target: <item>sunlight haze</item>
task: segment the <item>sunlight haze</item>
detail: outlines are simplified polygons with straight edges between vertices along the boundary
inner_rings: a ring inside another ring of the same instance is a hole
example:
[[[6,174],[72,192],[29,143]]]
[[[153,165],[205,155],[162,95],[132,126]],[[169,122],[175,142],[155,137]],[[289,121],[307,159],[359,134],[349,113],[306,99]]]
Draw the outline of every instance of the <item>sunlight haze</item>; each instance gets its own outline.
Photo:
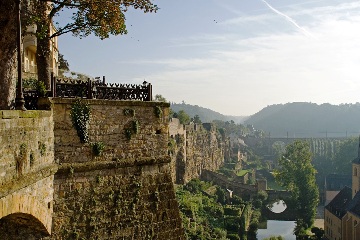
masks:
[[[341,104],[359,102],[360,75],[360,1],[341,0],[316,0],[312,1],[278,0],[158,0],[153,2],[161,9],[156,13],[143,14],[139,11],[127,11],[127,22],[128,34],[123,36],[113,36],[109,39],[101,40],[93,36],[83,39],[73,37],[69,34],[59,37],[59,50],[69,62],[71,70],[87,74],[94,77],[105,75],[108,82],[134,83],[139,84],[145,80],[153,84],[153,94],[162,94],[169,102],[184,102],[205,107],[227,115],[252,115],[268,105],[291,102],[304,102]]]

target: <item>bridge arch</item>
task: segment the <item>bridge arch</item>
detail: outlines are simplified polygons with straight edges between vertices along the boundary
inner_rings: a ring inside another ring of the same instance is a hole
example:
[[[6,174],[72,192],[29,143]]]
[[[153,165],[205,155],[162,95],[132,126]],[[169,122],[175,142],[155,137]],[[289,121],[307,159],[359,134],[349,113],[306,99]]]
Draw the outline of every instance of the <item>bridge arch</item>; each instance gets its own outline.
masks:
[[[24,231],[34,231],[34,234],[40,234],[44,236],[51,234],[52,218],[52,208],[50,203],[47,204],[39,201],[36,197],[28,195],[13,194],[0,199],[0,227],[5,224],[13,225],[16,230],[16,226]]]
[[[294,207],[294,205],[290,199],[290,192],[285,191],[267,190],[268,194],[268,198],[269,204],[265,207],[262,210],[262,214],[269,220],[280,220],[295,221],[297,217],[296,215],[296,211]],[[278,212],[274,212],[268,207],[269,205],[272,206],[274,202],[283,201],[286,206],[287,207],[283,210],[285,211]]]

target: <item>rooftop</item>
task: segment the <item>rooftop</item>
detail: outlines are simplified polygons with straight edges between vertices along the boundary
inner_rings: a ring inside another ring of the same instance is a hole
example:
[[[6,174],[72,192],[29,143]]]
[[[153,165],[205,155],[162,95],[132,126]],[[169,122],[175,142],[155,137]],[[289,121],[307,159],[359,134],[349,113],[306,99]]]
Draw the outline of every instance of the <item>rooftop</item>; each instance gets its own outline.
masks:
[[[346,213],[348,205],[351,202],[352,198],[352,191],[350,187],[345,186],[335,197],[327,206],[325,206],[326,209],[336,216],[341,219]]]

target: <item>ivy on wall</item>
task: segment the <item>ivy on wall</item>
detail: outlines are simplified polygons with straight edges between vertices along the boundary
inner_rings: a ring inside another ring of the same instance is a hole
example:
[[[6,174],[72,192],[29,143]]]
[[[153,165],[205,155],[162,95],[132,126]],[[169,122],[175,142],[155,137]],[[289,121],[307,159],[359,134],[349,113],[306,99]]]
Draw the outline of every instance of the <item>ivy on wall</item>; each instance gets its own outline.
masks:
[[[92,151],[95,156],[100,156],[103,151],[105,148],[105,146],[103,142],[96,142],[92,144]]]
[[[127,124],[127,128],[126,126],[124,130],[125,137],[126,135],[127,140],[131,140],[132,136],[133,135],[138,133],[140,128],[140,125],[138,120],[136,119],[133,120]],[[123,110],[123,112],[125,116],[129,116],[134,118],[135,116],[135,110],[130,108],[127,108]]]
[[[89,142],[88,130],[91,112],[91,110],[88,104],[84,102],[80,99],[78,99],[72,104],[71,109],[70,115],[71,117],[72,123],[76,130],[81,142],[85,143]]]
[[[162,117],[163,112],[160,106],[156,106],[154,109],[155,116],[158,118]]]

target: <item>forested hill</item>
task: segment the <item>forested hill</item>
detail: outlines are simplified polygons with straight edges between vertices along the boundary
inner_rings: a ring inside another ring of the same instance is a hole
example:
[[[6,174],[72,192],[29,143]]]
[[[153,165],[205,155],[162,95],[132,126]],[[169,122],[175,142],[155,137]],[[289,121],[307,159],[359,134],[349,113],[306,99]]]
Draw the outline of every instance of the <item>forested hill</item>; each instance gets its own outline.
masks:
[[[360,103],[352,104],[343,104],[339,105],[323,104],[319,105],[313,103],[299,102],[292,103],[271,105],[263,109],[257,113],[249,117],[244,123],[254,125],[255,129],[263,130],[272,137],[336,137],[355,136],[359,135],[360,129]]]
[[[227,116],[214,111],[210,109],[201,107],[197,105],[192,105],[184,103],[179,104],[175,103],[171,103],[171,109],[175,112],[179,112],[180,110],[184,110],[191,118],[197,115],[199,116],[201,121],[204,122],[211,122],[214,120],[230,121],[232,120],[236,123],[241,123],[248,117],[242,116]]]

